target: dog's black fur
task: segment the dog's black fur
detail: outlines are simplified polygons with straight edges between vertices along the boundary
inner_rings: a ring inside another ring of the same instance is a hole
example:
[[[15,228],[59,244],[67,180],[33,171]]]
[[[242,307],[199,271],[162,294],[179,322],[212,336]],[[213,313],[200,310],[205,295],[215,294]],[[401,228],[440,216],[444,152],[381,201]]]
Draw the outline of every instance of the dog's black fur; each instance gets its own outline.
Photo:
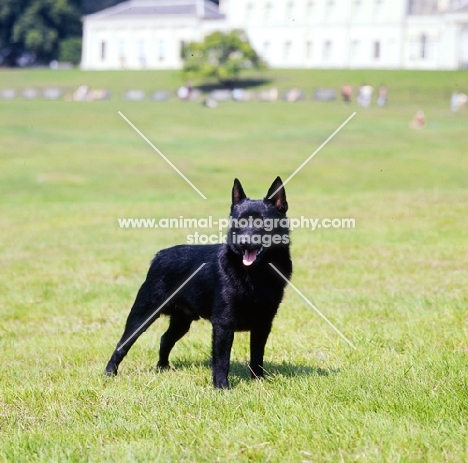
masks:
[[[105,374],[109,376],[117,374],[118,366],[138,337],[162,314],[170,316],[170,326],[161,339],[158,368],[169,368],[169,354],[176,342],[187,333],[193,320],[201,318],[209,319],[213,326],[212,345],[212,369],[214,386],[218,388],[228,388],[228,375],[231,349],[235,331],[250,331],[250,368],[252,377],[263,378],[263,359],[265,345],[275,316],[282,299],[286,283],[269,264],[273,264],[288,280],[292,273],[287,224],[279,224],[279,219],[285,219],[288,206],[285,192],[281,179],[277,177],[263,200],[251,200],[247,198],[239,181],[235,179],[232,191],[231,219],[245,218],[278,219],[274,228],[249,226],[230,226],[227,244],[205,245],[181,245],[162,250],[153,259],[146,280],[141,287],[128,317],[124,333],[105,370]],[[268,246],[258,245],[259,236],[264,244],[275,235],[281,237],[281,243]],[[165,302],[203,263],[207,264],[165,304]],[[239,243],[239,237],[246,237],[249,242]],[[164,303],[163,307],[155,316],[150,316]],[[272,199],[267,199],[278,189]]]

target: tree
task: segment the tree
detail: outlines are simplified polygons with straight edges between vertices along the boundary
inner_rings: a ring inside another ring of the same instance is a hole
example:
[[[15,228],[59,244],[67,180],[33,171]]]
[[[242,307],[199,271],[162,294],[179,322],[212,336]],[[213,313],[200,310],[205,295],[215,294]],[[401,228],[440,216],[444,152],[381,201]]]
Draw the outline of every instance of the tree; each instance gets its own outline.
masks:
[[[70,62],[75,65],[79,64],[81,60],[82,43],[82,39],[77,37],[73,37],[62,40],[59,45],[59,53],[58,57],[59,61]]]
[[[183,71],[188,78],[216,78],[220,83],[227,84],[236,80],[243,69],[260,69],[266,66],[259,56],[250,44],[244,32],[240,30],[234,30],[228,33],[215,32],[205,37],[204,42],[194,42],[184,45],[182,49],[182,57],[184,62]]]
[[[82,6],[84,14],[91,14],[100,11],[104,9],[118,4],[127,0],[82,0]]]
[[[58,57],[59,44],[63,39],[81,36],[81,0],[0,0],[0,48],[8,47],[17,50],[27,50],[35,53],[40,61],[47,61]]]
[[[27,0],[0,0],[0,51],[5,54],[6,62],[8,62],[15,59],[16,51],[13,43],[12,42],[12,29],[17,18],[25,7]]]

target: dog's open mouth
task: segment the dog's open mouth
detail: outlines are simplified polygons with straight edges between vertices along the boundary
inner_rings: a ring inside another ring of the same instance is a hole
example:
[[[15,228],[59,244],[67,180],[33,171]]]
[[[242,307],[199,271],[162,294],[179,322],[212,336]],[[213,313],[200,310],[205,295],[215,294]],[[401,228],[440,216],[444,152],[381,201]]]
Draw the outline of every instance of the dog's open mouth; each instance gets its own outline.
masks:
[[[253,264],[255,261],[257,257],[263,249],[263,247],[256,249],[244,249],[243,252],[243,263],[245,266],[249,266]]]

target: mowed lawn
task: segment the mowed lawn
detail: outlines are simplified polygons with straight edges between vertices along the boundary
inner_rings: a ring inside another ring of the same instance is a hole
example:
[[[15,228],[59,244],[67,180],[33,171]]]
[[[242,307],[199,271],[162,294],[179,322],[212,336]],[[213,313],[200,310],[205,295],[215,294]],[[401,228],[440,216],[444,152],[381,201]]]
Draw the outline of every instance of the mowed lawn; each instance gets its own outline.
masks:
[[[92,102],[0,100],[0,308],[0,461],[15,462],[417,462],[463,462],[468,460],[468,311],[467,307],[468,217],[468,113],[450,113],[449,100],[453,88],[468,92],[467,72],[269,71],[262,87],[275,86],[282,90],[296,85],[309,92],[316,87],[385,83],[389,89],[389,107],[363,109],[340,102],[225,102],[212,111],[195,102],[125,102],[120,95],[126,88],[174,89],[184,81],[175,72],[0,71],[0,88],[63,86],[68,93],[81,84],[111,89],[110,101]],[[210,378],[210,322],[193,323],[190,333],[173,349],[171,372],[155,372],[160,337],[168,322],[160,318],[134,345],[115,379],[104,378],[102,372],[122,332],[125,319],[151,259],[159,249],[184,242],[191,229],[120,229],[118,218],[227,217],[233,179],[238,176],[250,198],[262,198],[276,175],[287,178],[356,110],[356,116],[286,185],[290,217],[355,218],[355,229],[297,229],[292,233],[293,283],[356,347],[355,351],[288,287],[267,345],[264,382],[251,382],[247,366],[249,334],[237,333],[233,346],[230,391],[214,391]],[[118,111],[132,121],[207,197],[205,201],[127,124]],[[409,122],[418,109],[424,109],[428,121],[424,130],[409,130]]]

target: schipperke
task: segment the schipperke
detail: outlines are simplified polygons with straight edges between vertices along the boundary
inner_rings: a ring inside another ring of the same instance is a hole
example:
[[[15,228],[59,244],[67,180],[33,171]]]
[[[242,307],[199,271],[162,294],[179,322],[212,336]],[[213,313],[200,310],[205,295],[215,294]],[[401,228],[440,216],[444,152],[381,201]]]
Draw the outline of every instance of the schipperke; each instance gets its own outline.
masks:
[[[232,202],[226,243],[210,245],[180,245],[165,249],[157,253],[152,262],[145,281],[141,287],[128,317],[124,332],[105,370],[107,376],[117,375],[118,366],[138,337],[162,314],[170,316],[169,329],[162,335],[157,367],[161,369],[169,368],[169,354],[176,342],[187,333],[192,322],[201,317],[210,320],[212,327],[212,365],[213,383],[216,388],[229,388],[228,375],[230,363],[230,354],[235,331],[250,331],[250,375],[255,378],[263,377],[263,361],[265,345],[271,329],[273,319],[282,300],[286,282],[270,264],[289,280],[292,273],[288,220],[286,216],[288,205],[281,179],[277,177],[263,200],[252,200],[247,198],[239,180],[235,179],[232,191]],[[191,279],[187,281],[203,264],[205,264]]]

